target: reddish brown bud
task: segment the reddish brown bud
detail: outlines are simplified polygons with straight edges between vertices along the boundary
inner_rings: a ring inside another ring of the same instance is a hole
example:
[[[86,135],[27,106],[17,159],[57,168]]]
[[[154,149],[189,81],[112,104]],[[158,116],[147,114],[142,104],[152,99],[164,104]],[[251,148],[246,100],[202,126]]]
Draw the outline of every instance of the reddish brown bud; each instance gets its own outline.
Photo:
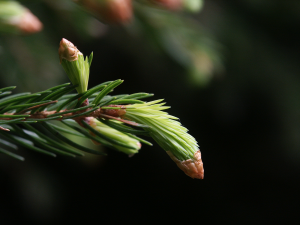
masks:
[[[74,45],[74,44],[67,40],[63,38],[60,43],[58,52],[59,52],[60,63],[63,60],[61,59],[65,59],[69,61],[74,61],[78,59],[78,54],[82,54]]]
[[[94,14],[101,20],[108,23],[126,23],[130,21],[132,17],[133,14],[132,9],[132,4],[131,0],[77,0],[77,2],[90,11]]]
[[[183,0],[150,0],[150,1],[159,6],[166,9],[171,10],[175,10],[173,11],[180,10],[182,8],[183,4]]]
[[[119,105],[109,105],[109,107],[122,107],[119,109],[101,109],[103,114],[108,115],[114,117],[121,117],[126,114],[126,108],[125,108],[121,108],[124,107],[125,106]]]
[[[196,153],[195,151],[194,157],[193,159],[189,159],[184,161],[181,161],[176,158],[171,151],[167,151],[167,153],[171,158],[177,165],[180,169],[184,171],[184,173],[192,178],[203,179],[204,177],[204,173],[203,162],[202,162],[200,150],[199,149]]]
[[[0,130],[7,131],[11,131],[8,129],[0,126]]]
[[[43,26],[43,25],[38,18],[34,15],[28,10],[26,10],[26,11],[22,16],[19,21],[17,25],[20,30],[23,34],[29,34],[38,32],[42,30]]]

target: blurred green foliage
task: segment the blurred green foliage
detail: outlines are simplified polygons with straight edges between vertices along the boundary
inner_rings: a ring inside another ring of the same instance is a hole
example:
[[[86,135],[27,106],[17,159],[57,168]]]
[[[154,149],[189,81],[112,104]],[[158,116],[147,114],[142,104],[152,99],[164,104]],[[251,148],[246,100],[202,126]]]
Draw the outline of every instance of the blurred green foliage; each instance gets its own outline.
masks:
[[[56,54],[58,44],[57,43],[61,38],[67,36],[70,41],[81,43],[96,43],[106,36],[112,29],[122,29],[122,27],[116,28],[116,24],[112,27],[104,24],[98,21],[90,14],[74,3],[69,0],[54,1],[50,0],[45,0],[41,1],[19,1],[31,10],[41,21],[44,25],[43,30],[39,33],[28,36],[19,36],[10,34],[9,30],[1,33],[0,38],[1,53],[0,57],[1,74],[3,85],[17,85],[20,91],[28,90],[35,91],[39,91],[57,83],[62,81],[64,77],[61,70],[57,64],[58,60]],[[192,83],[199,85],[205,85],[222,67],[220,57],[220,45],[214,41],[210,34],[201,27],[196,20],[192,19],[190,15],[183,12],[170,12],[166,10],[158,8],[146,1],[134,1],[134,18],[132,22],[123,26],[127,32],[121,34],[142,39],[146,37],[147,42],[169,55],[173,59],[185,70],[188,79],[192,79]],[[200,5],[191,6],[200,11]],[[126,46],[129,43],[123,42],[117,44]],[[4,74],[10,74],[10,76],[4,76]],[[142,55],[138,57],[146,57]]]

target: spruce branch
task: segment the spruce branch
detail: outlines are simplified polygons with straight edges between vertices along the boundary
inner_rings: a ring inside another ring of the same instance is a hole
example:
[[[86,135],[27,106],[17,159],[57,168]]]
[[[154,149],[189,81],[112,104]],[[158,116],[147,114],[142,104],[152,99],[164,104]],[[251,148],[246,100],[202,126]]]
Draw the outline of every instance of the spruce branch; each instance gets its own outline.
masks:
[[[141,143],[152,145],[150,142],[137,136],[141,135],[153,138],[167,153],[176,164],[189,176],[193,178],[203,179],[204,173],[200,150],[197,142],[177,120],[178,119],[164,111],[169,108],[160,99],[148,102],[139,100],[153,96],[153,94],[141,93],[114,95],[109,95],[116,87],[122,84],[123,80],[107,81],[88,90],[89,67],[91,66],[92,56],[84,58],[82,53],[69,41],[63,39],[60,43],[59,54],[61,63],[72,83],[59,85],[38,93],[23,93],[0,96],[0,152],[20,160],[24,160],[24,158],[12,152],[18,145],[28,149],[55,157],[58,154],[71,157],[82,156],[84,152],[100,155],[105,155],[103,152],[91,149],[81,145],[66,137],[64,133],[89,139],[96,145],[101,144],[115,150],[131,155],[138,153],[141,147]],[[5,93],[13,89],[14,87],[0,88],[0,92]],[[53,124],[53,120],[65,125],[70,129],[63,128],[59,125]],[[78,94],[68,94],[76,89]]]

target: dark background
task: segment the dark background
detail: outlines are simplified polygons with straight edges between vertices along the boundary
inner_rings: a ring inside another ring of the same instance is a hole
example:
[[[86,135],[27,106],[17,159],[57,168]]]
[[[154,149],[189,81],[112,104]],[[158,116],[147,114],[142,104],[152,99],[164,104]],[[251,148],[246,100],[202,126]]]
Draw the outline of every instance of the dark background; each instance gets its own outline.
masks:
[[[56,33],[47,36],[47,27],[55,27],[58,21],[46,19],[52,13],[35,2],[27,6],[40,17],[45,27],[44,34],[50,41],[58,44],[62,37],[69,39],[85,54],[94,51],[94,57],[90,78],[90,87],[107,80],[124,79],[124,83],[115,90],[115,94],[142,92],[156,93],[152,99],[164,98],[168,105],[172,106],[169,113],[180,118],[182,123],[199,142],[205,169],[205,180],[194,180],[186,176],[156,143],[153,147],[143,146],[140,153],[131,158],[121,153],[108,150],[108,157],[87,156],[83,159],[71,159],[60,156],[55,159],[26,150],[19,151],[26,156],[26,162],[19,162],[11,158],[1,155],[0,198],[0,224],[18,224],[28,222],[32,224],[128,224],[169,224],[173,223],[218,224],[297,224],[299,209],[300,147],[300,86],[299,45],[300,5],[299,1],[219,1],[207,1],[201,13],[195,17],[210,32],[223,47],[220,53],[223,57],[224,71],[214,77],[206,87],[196,87],[188,81],[184,69],[162,52],[157,50],[144,39],[139,37],[133,37],[123,30],[113,25],[102,38],[86,39],[74,33],[74,28],[58,29]],[[41,80],[41,90],[51,84]],[[65,76],[56,82],[67,81]],[[3,86],[11,83],[3,81]]]

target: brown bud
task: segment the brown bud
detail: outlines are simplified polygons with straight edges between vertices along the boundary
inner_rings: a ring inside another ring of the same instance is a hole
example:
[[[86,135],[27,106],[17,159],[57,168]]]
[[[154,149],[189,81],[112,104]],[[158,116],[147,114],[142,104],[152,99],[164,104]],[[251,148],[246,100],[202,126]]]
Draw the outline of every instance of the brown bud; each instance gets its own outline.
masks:
[[[166,9],[174,11],[179,10],[182,8],[183,4],[183,0],[150,0],[150,1],[159,6]]]
[[[17,25],[21,32],[21,33],[25,34],[29,34],[38,32],[42,30],[43,26],[43,25],[38,18],[34,15],[28,10],[25,11],[25,12],[19,20]]]
[[[69,61],[74,61],[78,59],[78,54],[82,54],[71,42],[63,38],[60,43],[59,48],[59,55],[60,61],[61,63],[62,59],[65,59]]]
[[[176,158],[171,151],[167,151],[167,153],[171,158],[177,165],[180,169],[184,171],[185,174],[192,178],[203,179],[204,177],[204,173],[203,162],[202,162],[200,150],[199,149],[196,153],[195,151],[194,157],[193,159],[189,159],[184,161],[181,161]]]
[[[77,2],[97,16],[98,18],[104,22],[111,23],[126,23],[130,21],[132,17],[133,14],[132,9],[132,1],[130,0],[77,0]]]
[[[7,131],[11,131],[8,129],[0,126],[0,130]]]
[[[126,114],[126,108],[124,106],[120,105],[107,105],[110,107],[119,107],[122,109],[101,109],[101,111],[103,114],[115,117],[121,117]]]

